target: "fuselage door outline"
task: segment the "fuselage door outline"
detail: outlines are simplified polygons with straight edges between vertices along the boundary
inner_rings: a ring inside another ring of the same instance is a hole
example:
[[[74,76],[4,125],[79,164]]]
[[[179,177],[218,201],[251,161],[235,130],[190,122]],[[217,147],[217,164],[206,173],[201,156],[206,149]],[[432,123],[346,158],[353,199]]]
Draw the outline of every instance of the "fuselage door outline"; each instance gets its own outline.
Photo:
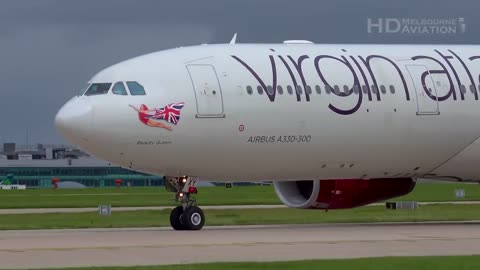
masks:
[[[422,65],[409,64],[405,65],[410,77],[416,93],[417,107],[416,115],[440,115],[437,90],[433,79],[430,72],[426,66]],[[424,79],[425,85],[423,85],[422,81],[422,77],[424,73],[428,73]],[[429,91],[430,95],[425,92],[425,91]]]
[[[214,65],[204,64],[190,64],[186,65],[192,84],[195,95],[197,110],[196,118],[224,118],[225,116],[224,109],[223,94]]]

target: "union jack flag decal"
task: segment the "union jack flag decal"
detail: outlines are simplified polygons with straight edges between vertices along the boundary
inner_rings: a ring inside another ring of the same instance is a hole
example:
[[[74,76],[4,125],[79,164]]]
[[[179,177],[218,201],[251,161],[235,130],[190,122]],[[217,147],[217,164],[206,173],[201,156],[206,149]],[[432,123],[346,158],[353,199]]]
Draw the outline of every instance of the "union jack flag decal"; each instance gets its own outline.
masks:
[[[172,131],[172,127],[166,123],[171,123],[177,125],[180,119],[180,111],[185,106],[184,102],[177,103],[171,103],[166,106],[162,108],[157,108],[149,109],[146,104],[141,104],[140,108],[130,104],[129,106],[133,109],[138,113],[138,119],[144,124],[148,126],[153,127],[162,128],[167,130]]]
[[[164,120],[175,125],[177,125],[177,124],[180,119],[180,112],[181,110],[184,106],[184,102],[180,102],[176,103],[171,103],[166,106],[162,108],[155,108],[155,112],[154,113],[151,117],[153,119]]]

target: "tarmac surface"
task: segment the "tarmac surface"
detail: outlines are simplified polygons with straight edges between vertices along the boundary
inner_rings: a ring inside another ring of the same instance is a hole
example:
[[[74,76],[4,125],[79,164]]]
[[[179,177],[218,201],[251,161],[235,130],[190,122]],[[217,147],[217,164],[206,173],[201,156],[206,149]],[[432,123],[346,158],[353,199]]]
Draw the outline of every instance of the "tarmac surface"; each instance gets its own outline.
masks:
[[[465,255],[480,254],[480,223],[452,223],[359,224],[297,225],[204,227],[203,231],[174,231],[168,228],[52,230],[22,231],[0,231],[0,269],[11,269],[69,267],[153,265],[229,261],[284,261],[289,260],[394,256],[455,255]]]
[[[0,209],[0,215],[5,214],[34,214],[57,213],[77,213],[94,212],[98,211],[98,207],[87,207],[83,208],[30,208],[8,209]],[[265,209],[284,208],[288,207],[284,205],[217,205],[215,206],[201,206],[201,208],[205,210],[222,209]],[[176,206],[141,206],[139,207],[111,207],[112,211],[128,211],[151,210],[171,210]]]
[[[56,213],[77,213],[94,212],[98,211],[98,207],[87,207],[83,208],[33,208],[11,209],[0,209],[0,215],[5,214],[33,214]],[[201,208],[205,210],[224,209],[265,209],[284,208],[288,207],[284,205],[215,205],[213,206],[201,206]],[[146,206],[142,207],[112,207],[112,211],[127,211],[150,210],[158,210],[173,209],[175,206]],[[476,205],[480,204],[480,201],[446,201],[442,202],[418,202],[419,205],[445,204],[468,205]],[[385,203],[375,203],[366,206],[378,206],[385,205]]]

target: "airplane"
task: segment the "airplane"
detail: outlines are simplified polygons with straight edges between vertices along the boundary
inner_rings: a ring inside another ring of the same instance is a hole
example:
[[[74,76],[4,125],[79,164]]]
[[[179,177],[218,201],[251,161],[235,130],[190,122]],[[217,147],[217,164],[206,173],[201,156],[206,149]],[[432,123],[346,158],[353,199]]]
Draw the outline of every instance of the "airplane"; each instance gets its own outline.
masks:
[[[205,225],[205,215],[195,200],[198,180],[222,182],[247,181],[272,181],[279,199],[289,207],[305,209],[344,209],[357,207],[403,195],[412,191],[418,179],[475,182],[480,181],[480,167],[476,163],[480,155],[480,47],[471,45],[395,45],[317,44],[304,40],[292,40],[277,44],[239,44],[233,41],[226,44],[201,45],[171,49],[140,56],[108,67],[94,76],[82,94],[74,97],[59,110],[55,118],[55,126],[67,140],[95,156],[136,171],[165,176],[166,189],[174,193],[179,205],[170,213],[170,223],[174,230],[199,230]]]

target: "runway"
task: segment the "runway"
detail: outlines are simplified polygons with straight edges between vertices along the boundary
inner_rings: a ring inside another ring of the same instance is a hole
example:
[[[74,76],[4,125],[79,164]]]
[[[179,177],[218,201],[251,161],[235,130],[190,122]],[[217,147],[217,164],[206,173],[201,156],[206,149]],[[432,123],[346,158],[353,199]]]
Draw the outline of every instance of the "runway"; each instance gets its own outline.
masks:
[[[176,232],[168,228],[55,230],[21,231],[0,231],[0,269],[8,269],[66,267],[151,265],[230,261],[271,261],[288,260],[390,256],[459,255],[480,254],[480,228],[478,223],[466,224],[431,224],[353,224],[253,226],[207,227],[203,231],[188,232]]]

